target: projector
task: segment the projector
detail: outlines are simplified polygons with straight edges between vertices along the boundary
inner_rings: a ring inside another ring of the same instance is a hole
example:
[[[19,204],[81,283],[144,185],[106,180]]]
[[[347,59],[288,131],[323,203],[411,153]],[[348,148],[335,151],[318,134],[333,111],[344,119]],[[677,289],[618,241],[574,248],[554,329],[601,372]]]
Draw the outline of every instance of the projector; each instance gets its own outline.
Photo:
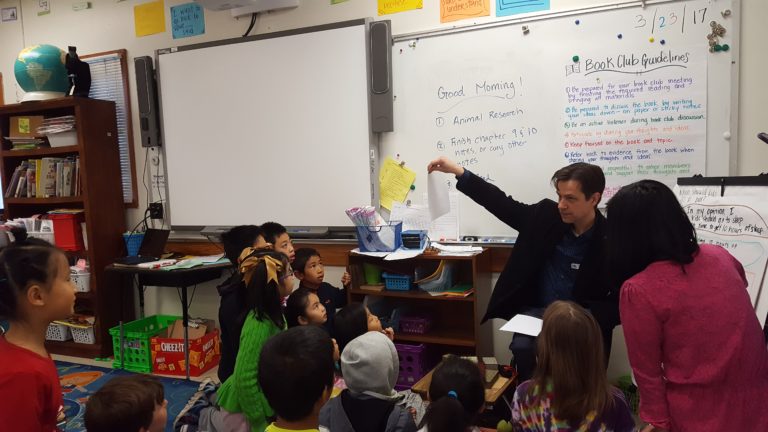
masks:
[[[230,10],[233,17],[238,17],[255,13],[280,9],[297,7],[299,4],[299,0],[196,0],[194,1],[207,9],[217,11]]]

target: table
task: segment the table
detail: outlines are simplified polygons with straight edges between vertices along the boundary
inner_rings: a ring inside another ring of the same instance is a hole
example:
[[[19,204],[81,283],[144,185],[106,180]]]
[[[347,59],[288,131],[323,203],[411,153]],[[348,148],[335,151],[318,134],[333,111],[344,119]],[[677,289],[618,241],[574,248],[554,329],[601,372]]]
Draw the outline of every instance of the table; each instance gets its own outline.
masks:
[[[209,264],[190,268],[170,270],[141,268],[133,266],[117,266],[113,264],[106,267],[105,272],[125,276],[137,276],[140,308],[140,318],[144,318],[144,286],[151,286],[181,288],[182,318],[184,330],[184,343],[186,379],[190,380],[189,369],[189,353],[187,288],[202,283],[215,280],[220,278],[223,270],[232,268],[232,263]],[[120,296],[120,358],[123,359],[123,346],[124,342],[123,327],[123,313],[122,296]]]
[[[485,400],[486,406],[493,406],[496,402],[513,382],[515,377],[507,378],[499,376],[492,386],[491,388],[485,388]],[[433,369],[412,386],[411,390],[419,395],[426,400],[428,395],[428,391],[431,381],[432,375],[435,369]]]

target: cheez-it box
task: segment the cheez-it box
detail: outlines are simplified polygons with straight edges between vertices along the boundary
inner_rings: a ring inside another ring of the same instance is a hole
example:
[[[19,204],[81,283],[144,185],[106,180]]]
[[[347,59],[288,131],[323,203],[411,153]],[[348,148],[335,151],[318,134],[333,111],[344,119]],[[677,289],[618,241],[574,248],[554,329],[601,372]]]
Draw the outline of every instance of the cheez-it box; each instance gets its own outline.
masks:
[[[186,374],[185,370],[184,339],[170,337],[173,333],[173,325],[167,329],[151,339],[151,354],[154,373],[183,376]],[[207,325],[205,333],[201,335],[190,332],[189,350],[190,376],[199,376],[218,364],[220,359],[220,334],[211,321],[206,321]]]

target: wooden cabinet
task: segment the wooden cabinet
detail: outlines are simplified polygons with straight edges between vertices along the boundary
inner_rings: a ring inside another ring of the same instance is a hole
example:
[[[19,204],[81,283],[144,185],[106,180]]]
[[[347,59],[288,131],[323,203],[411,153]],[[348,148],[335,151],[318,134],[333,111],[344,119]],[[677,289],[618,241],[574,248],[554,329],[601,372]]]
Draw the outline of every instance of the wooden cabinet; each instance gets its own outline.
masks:
[[[85,357],[99,357],[111,354],[112,343],[107,331],[112,326],[117,325],[119,317],[119,296],[122,291],[109,284],[103,269],[117,257],[124,255],[124,244],[121,236],[125,229],[125,220],[116,122],[115,105],[110,101],[68,97],[58,99],[0,106],[0,127],[3,137],[9,136],[10,120],[13,116],[36,115],[48,118],[71,115],[75,117],[77,143],[71,146],[25,150],[10,150],[11,144],[3,138],[0,154],[0,168],[4,193],[16,167],[24,161],[46,157],[80,157],[80,193],[74,196],[45,198],[5,198],[4,215],[6,219],[31,216],[59,208],[80,208],[84,210],[86,250],[66,253],[72,259],[87,258],[91,268],[90,291],[77,294],[76,312],[92,314],[96,317],[95,334],[96,344],[82,344],[71,342],[49,342],[48,349],[53,353]],[[123,302],[128,309],[132,302]]]
[[[349,269],[353,277],[352,285],[348,291],[349,302],[362,302],[367,295],[374,299],[384,299],[390,306],[398,308],[402,311],[401,315],[415,315],[427,317],[431,320],[431,328],[423,334],[406,333],[396,329],[395,342],[422,343],[429,345],[439,352],[472,355],[493,355],[491,323],[479,324],[485,312],[491,291],[491,264],[490,253],[487,249],[473,256],[457,257],[450,256],[422,255],[411,259],[396,261],[387,261],[377,258],[351,253],[348,258]],[[407,291],[392,291],[388,290],[374,291],[359,288],[364,284],[364,264],[371,264],[387,272],[412,275],[417,267],[436,268],[441,259],[454,265],[454,284],[471,284],[475,292],[467,297],[451,297],[433,296],[415,287]]]

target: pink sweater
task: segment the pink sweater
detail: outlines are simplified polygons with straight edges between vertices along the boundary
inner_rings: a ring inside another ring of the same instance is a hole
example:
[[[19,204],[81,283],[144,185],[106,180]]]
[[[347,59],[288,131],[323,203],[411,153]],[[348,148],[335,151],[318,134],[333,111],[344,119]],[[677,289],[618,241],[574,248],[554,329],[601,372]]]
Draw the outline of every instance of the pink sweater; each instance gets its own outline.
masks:
[[[742,265],[720,246],[702,245],[693,262],[682,271],[680,265],[667,261],[653,263],[644,270],[626,281],[622,287],[620,302],[620,312],[630,360],[640,392],[640,418],[654,426],[674,431],[768,431],[768,353],[761,329],[746,289],[747,283]]]

